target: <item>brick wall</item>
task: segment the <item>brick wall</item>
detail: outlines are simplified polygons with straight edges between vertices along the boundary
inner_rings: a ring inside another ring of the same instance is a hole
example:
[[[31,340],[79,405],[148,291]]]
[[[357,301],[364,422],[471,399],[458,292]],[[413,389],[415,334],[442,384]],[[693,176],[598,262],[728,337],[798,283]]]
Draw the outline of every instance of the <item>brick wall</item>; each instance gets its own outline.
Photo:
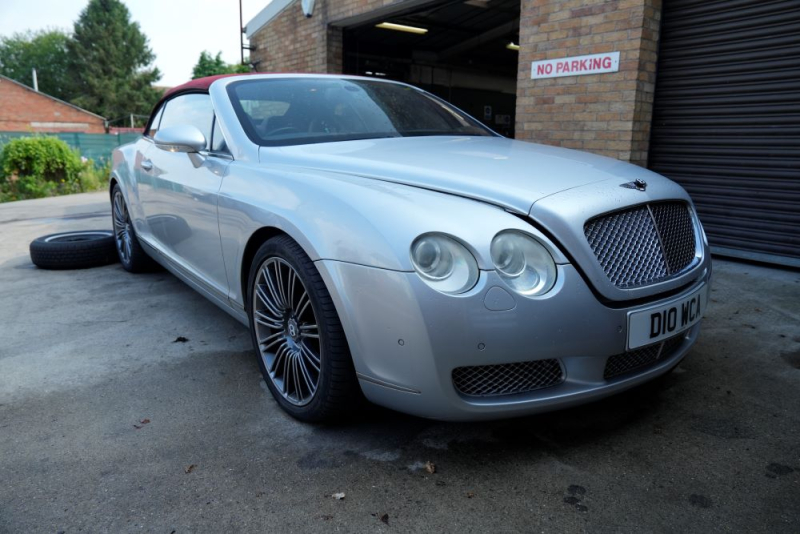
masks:
[[[329,2],[318,2],[313,17],[306,20],[300,7],[300,0],[295,0],[266,26],[254,34],[250,40],[250,46],[256,48],[250,52],[250,62],[257,62],[256,70],[264,72],[327,72],[327,58],[325,46],[325,25],[321,23],[322,18],[321,13]]]
[[[384,6],[400,2],[403,0],[317,0],[312,18],[307,18],[303,15],[299,0],[295,0],[263,28],[257,31],[250,40],[250,44],[256,48],[250,54],[251,62],[258,62],[256,69],[261,72],[293,72],[342,73],[342,32],[341,28],[329,27],[330,23],[362,14]]]
[[[517,91],[516,136],[520,139],[585,150],[646,165],[654,89],[661,0],[522,0],[520,32],[520,60]],[[530,80],[531,61],[620,51],[620,70],[616,73]]]
[[[0,131],[33,132],[66,132],[105,133],[103,119],[66,104],[43,95],[5,78],[0,78]]]

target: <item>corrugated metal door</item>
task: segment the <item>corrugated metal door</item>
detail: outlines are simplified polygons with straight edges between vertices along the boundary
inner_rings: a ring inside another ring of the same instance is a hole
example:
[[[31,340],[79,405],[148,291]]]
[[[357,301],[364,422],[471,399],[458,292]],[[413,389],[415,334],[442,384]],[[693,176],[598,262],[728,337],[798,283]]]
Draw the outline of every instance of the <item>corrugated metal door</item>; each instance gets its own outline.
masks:
[[[661,37],[649,160],[649,168],[681,183],[692,196],[713,248],[718,253],[800,267],[800,0],[668,0],[663,3]]]

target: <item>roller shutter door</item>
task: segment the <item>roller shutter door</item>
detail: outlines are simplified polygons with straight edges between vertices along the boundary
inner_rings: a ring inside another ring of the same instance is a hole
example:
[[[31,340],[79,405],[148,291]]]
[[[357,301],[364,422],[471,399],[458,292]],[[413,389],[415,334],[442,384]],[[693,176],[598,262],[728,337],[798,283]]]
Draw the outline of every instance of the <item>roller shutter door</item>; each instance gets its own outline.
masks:
[[[649,168],[681,183],[693,197],[714,251],[723,254],[800,267],[800,0],[761,1],[755,0],[669,0],[664,2],[649,161]]]

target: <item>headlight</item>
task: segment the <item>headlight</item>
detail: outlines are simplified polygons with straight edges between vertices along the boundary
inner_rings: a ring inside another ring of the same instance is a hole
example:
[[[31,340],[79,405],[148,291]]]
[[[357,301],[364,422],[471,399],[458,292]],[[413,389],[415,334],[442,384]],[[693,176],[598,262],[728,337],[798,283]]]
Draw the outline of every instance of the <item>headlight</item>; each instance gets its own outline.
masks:
[[[423,281],[433,288],[444,293],[455,294],[466,292],[474,286],[477,281],[479,272],[476,260],[470,252],[462,245],[453,239],[442,234],[424,234],[416,239],[411,245],[411,257],[413,266]]]
[[[493,262],[500,277],[514,290],[524,295],[531,296],[544,294],[552,288],[556,279],[556,265],[550,254],[543,245],[536,240],[521,232],[509,230],[497,234],[492,242],[490,251]]]

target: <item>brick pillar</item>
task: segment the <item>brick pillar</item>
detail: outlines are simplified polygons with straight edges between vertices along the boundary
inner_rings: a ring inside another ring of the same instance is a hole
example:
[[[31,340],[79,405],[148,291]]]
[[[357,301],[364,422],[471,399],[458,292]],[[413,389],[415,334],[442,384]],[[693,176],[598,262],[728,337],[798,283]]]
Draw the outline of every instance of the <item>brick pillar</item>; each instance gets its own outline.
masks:
[[[654,93],[661,0],[522,0],[520,31],[520,59],[518,77],[516,117],[516,138],[524,140],[586,150],[646,166]],[[531,80],[531,61],[610,52],[620,51],[620,72],[612,73]]]
[[[343,30],[337,27],[329,26],[327,29],[327,73],[343,73]]]
[[[302,72],[321,73],[328,72],[327,41],[327,2],[318,2],[314,14],[311,18],[305,18],[298,0],[288,6],[264,27],[257,31],[250,40],[255,49],[250,53],[251,61],[258,61],[257,70],[263,72]]]

